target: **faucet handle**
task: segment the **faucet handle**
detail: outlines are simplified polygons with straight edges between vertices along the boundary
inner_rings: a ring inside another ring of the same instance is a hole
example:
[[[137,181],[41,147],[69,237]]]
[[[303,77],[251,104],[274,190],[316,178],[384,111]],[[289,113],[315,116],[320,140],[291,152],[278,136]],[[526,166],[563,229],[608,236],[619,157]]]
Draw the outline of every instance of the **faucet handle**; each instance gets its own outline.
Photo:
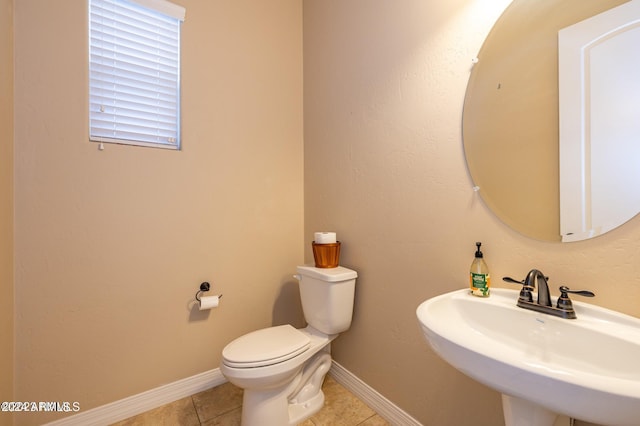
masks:
[[[503,281],[521,285],[523,286],[520,292],[519,296],[519,300],[527,302],[533,302],[532,292],[534,288],[526,283],[525,280],[518,281],[510,277],[503,277]]]
[[[503,281],[512,283],[517,284],[521,284],[527,286],[528,288],[532,288],[535,287],[535,281],[531,280],[534,282],[528,284],[526,279],[521,280],[517,280],[510,277],[503,277]],[[545,280],[549,280],[549,276],[544,276]]]
[[[568,296],[568,292],[569,293],[575,294],[587,297],[593,297],[596,295],[592,292],[587,290],[572,290],[565,286],[560,286],[559,289],[561,293],[560,297],[558,299],[557,304],[557,308],[568,311],[572,311],[573,309],[572,303]]]
[[[561,293],[561,296],[564,295],[566,296],[568,292],[569,293],[576,294],[587,297],[594,297],[595,293],[592,292],[587,290],[572,290],[565,286],[560,286],[559,289]]]

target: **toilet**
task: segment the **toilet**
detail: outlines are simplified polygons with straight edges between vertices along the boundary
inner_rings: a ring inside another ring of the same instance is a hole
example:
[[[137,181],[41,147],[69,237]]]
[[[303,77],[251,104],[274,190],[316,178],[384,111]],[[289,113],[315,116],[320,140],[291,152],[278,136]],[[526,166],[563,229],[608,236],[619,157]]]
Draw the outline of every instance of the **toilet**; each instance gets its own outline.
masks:
[[[306,328],[297,329],[290,325],[275,326],[251,332],[232,341],[222,351],[221,371],[230,382],[244,390],[242,414],[242,426],[292,426],[302,422],[320,410],[324,403],[324,395],[321,388],[324,378],[331,366],[330,343],[340,333],[350,328],[352,318],[356,272],[345,267],[327,268],[318,268],[311,266],[298,266],[295,278],[299,281],[300,295],[304,315],[308,324]]]

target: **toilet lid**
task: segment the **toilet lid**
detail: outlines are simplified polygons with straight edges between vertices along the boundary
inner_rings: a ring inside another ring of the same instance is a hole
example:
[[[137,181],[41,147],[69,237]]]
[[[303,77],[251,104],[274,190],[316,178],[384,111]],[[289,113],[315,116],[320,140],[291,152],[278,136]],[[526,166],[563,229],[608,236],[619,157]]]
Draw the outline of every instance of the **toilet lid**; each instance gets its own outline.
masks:
[[[285,361],[294,357],[307,350],[310,344],[309,337],[290,325],[283,325],[263,329],[252,332],[238,338],[227,345],[223,350],[224,363],[231,367],[244,368],[265,366]]]

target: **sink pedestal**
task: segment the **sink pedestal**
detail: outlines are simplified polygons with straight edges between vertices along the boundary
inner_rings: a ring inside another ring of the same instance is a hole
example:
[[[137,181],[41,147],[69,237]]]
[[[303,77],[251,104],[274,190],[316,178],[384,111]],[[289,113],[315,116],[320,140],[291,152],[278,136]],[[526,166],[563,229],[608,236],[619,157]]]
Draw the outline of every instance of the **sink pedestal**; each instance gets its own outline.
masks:
[[[503,411],[505,422],[505,426],[553,426],[557,417],[556,413],[552,412],[541,406],[523,399],[514,397],[508,395],[502,394]]]

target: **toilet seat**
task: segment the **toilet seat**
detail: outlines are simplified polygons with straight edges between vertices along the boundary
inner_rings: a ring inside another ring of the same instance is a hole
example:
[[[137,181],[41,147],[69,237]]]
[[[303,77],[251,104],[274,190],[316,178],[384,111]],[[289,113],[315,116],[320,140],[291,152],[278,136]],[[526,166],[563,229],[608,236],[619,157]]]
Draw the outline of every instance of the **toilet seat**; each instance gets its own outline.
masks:
[[[310,337],[288,324],[263,329],[252,332],[238,338],[227,345],[224,349],[222,354],[224,364],[230,367],[241,368],[253,368],[271,365],[291,359],[306,351],[310,345]]]

